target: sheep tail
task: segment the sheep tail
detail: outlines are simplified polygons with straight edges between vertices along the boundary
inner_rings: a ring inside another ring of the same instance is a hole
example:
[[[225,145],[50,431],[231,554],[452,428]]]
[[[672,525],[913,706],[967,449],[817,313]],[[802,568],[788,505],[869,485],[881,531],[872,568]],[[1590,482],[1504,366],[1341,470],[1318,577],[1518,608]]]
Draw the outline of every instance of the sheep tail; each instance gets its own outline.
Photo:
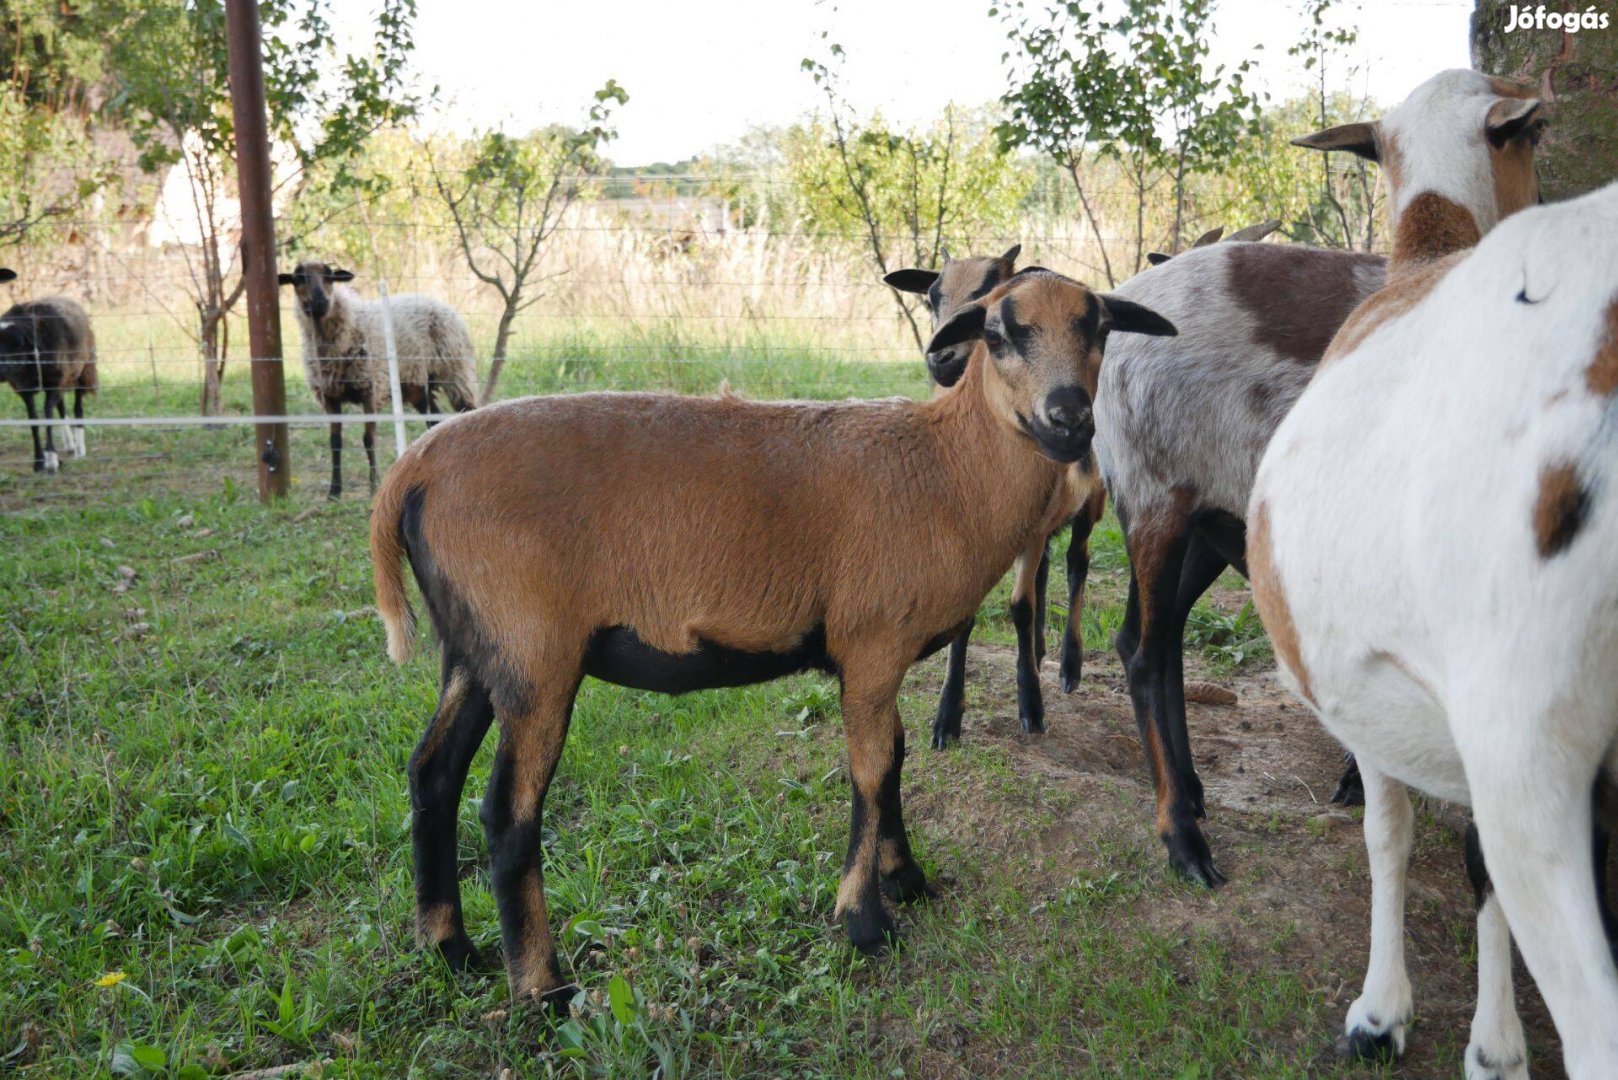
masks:
[[[411,486],[404,474],[409,469],[401,469],[407,462],[400,460],[386,475],[373,503],[370,528],[370,548],[377,608],[385,625],[388,655],[396,663],[403,664],[412,654],[417,619],[410,605],[404,580],[403,562],[407,555],[402,539],[402,517],[405,496]]]

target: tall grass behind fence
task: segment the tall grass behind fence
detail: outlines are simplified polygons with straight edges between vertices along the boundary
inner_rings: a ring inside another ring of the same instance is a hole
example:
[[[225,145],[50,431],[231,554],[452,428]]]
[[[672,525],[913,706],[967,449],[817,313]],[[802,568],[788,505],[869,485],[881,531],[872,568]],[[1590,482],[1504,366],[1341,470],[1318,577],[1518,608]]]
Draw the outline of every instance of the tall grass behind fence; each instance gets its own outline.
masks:
[[[602,200],[576,202],[549,241],[527,289],[534,302],[519,315],[496,396],[606,389],[658,389],[711,394],[723,383],[754,397],[922,396],[928,391],[914,336],[879,277],[865,241],[816,233],[785,221],[738,222],[739,214],[716,200]],[[198,255],[184,243],[151,244],[148,229],[123,223],[58,222],[6,260],[21,276],[0,292],[6,304],[53,292],[73,296],[88,307],[98,340],[99,393],[88,404],[91,419],[197,417],[202,374],[196,307],[188,286]],[[86,499],[134,484],[214,490],[226,485],[250,491],[255,479],[250,427],[194,427],[91,427],[87,460],[64,462],[62,476],[34,477],[28,430],[0,426],[0,510]],[[357,291],[374,298],[384,276],[390,293],[426,292],[447,301],[467,317],[478,350],[479,378],[486,374],[500,312],[499,297],[467,270],[453,227],[435,219],[424,203],[420,220],[370,220],[365,248],[386,254],[387,265],[331,253],[354,245],[352,232],[315,230],[280,260],[284,270],[300,257],[328,260],[355,270]],[[1028,214],[1018,235],[974,237],[971,253],[996,253],[1021,242],[1023,263],[1039,262],[1100,284],[1093,240],[1078,221]],[[224,416],[253,415],[244,302],[225,322]],[[296,489],[309,497],[323,490],[329,464],[324,424],[294,427],[292,462]],[[292,291],[283,288],[282,325],[289,414],[308,416],[320,411],[304,380]],[[345,474],[354,497],[363,496],[364,462],[357,428],[346,431]],[[905,265],[903,237],[883,237],[897,266]],[[23,420],[21,403],[8,394],[0,420]],[[380,463],[392,460],[392,438],[377,438]],[[1122,263],[1133,253],[1120,241],[1111,256]]]

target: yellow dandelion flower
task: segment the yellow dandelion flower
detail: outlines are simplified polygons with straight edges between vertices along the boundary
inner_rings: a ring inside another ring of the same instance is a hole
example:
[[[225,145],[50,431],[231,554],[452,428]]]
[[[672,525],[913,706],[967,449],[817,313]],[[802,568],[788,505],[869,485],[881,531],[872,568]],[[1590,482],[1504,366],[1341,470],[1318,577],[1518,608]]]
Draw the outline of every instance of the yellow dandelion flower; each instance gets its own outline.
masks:
[[[102,988],[110,988],[126,980],[127,976],[125,972],[121,971],[114,971],[106,974],[95,980],[95,986]]]

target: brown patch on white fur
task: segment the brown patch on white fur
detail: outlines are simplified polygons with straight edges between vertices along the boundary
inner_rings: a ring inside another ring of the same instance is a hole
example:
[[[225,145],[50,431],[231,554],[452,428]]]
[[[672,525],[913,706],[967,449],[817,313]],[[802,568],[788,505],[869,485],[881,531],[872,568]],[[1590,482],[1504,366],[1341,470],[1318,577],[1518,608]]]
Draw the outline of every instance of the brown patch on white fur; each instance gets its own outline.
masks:
[[[1401,265],[1438,258],[1475,247],[1481,238],[1481,231],[1471,212],[1447,197],[1428,191],[1415,196],[1399,214],[1389,272],[1396,273]]]
[[[1288,359],[1310,366],[1318,363],[1336,330],[1355,308],[1359,295],[1355,278],[1366,268],[1381,267],[1382,258],[1367,253],[1345,258],[1342,253],[1301,246],[1278,246],[1262,247],[1237,245],[1227,257],[1227,284],[1238,305],[1251,317],[1253,344],[1265,346]],[[1285,283],[1303,277],[1318,284],[1305,304],[1289,303]]]
[[[1417,306],[1466,255],[1464,250],[1442,258],[1397,269],[1402,271],[1392,275],[1386,285],[1356,308],[1332,340],[1321,361],[1323,365],[1358,348],[1368,336],[1385,324],[1402,316]]]
[[[1557,465],[1545,465],[1541,471],[1538,490],[1532,516],[1532,525],[1538,553],[1542,558],[1548,559],[1564,551],[1573,543],[1588,514],[1589,494],[1580,481],[1574,464],[1565,462]]]
[[[1614,299],[1606,311],[1604,338],[1586,372],[1586,383],[1591,393],[1603,396],[1618,393],[1618,299]]]
[[[1282,585],[1273,565],[1267,504],[1260,502],[1248,532],[1247,557],[1255,605],[1268,632],[1278,657],[1296,679],[1301,694],[1311,705],[1315,704],[1308,670],[1302,659],[1297,631]]]

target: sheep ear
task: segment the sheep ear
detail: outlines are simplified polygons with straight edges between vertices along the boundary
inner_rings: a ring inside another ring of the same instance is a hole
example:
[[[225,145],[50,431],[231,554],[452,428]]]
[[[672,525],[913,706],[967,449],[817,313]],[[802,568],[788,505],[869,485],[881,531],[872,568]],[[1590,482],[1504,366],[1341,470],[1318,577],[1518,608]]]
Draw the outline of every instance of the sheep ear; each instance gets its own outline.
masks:
[[[1015,262],[1021,251],[1021,244],[1017,243],[1010,248],[1001,256],[1002,260],[1014,266]]]
[[[1269,219],[1269,220],[1237,230],[1228,237],[1226,241],[1236,241],[1255,242],[1263,239],[1279,229],[1282,223],[1280,219]]]
[[[1500,98],[1490,107],[1486,119],[1486,130],[1490,143],[1497,149],[1503,148],[1506,144],[1528,132],[1543,120],[1542,102],[1536,98]]]
[[[1166,253],[1153,251],[1147,253],[1146,258],[1150,265],[1155,266],[1165,263],[1173,257]]]
[[[931,354],[961,343],[980,338],[986,321],[987,309],[981,304],[971,304],[957,311],[953,317],[939,329],[928,344],[926,351]]]
[[[1377,128],[1375,123],[1358,122],[1330,128],[1291,140],[1292,145],[1324,151],[1345,151],[1374,162],[1380,162],[1377,144]]]
[[[884,282],[898,291],[910,293],[925,294],[939,275],[937,271],[914,268],[892,271],[883,278]]]
[[[1220,225],[1206,232],[1197,238],[1190,246],[1194,248],[1199,247],[1208,246],[1218,241],[1223,234],[1224,230],[1224,226]]]
[[[334,268],[326,275],[328,279],[337,282],[349,282],[353,280],[355,276],[353,272],[345,269]]]
[[[282,272],[278,274],[278,284],[283,286],[296,284],[296,280],[294,274]]]
[[[1114,332],[1135,333],[1150,336],[1177,336],[1177,328],[1165,318],[1148,308],[1128,300],[1108,294],[1100,294],[1105,314],[1104,325]]]
[[[8,268],[0,268],[0,283],[9,282],[16,279],[17,275],[16,272]]]

